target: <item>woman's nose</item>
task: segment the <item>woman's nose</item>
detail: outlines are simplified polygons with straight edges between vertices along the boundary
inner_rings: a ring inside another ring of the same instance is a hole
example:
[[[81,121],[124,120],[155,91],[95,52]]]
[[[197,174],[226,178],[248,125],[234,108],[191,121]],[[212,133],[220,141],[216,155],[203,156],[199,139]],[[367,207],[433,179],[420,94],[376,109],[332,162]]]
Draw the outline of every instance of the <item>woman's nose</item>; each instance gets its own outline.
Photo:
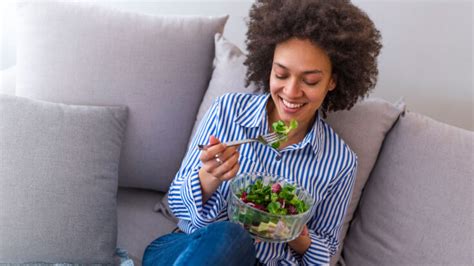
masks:
[[[285,87],[285,93],[289,96],[296,97],[300,96],[300,95],[302,92],[301,88],[300,88],[298,80],[294,78],[290,78],[288,81],[288,82]]]

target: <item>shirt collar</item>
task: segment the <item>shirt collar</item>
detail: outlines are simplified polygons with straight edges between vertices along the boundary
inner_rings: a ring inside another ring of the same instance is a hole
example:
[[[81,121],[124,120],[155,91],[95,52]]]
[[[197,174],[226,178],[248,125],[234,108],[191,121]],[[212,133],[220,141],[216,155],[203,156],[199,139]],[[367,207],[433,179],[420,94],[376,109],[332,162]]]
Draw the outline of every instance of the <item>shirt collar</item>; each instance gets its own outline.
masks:
[[[264,121],[267,121],[267,117],[266,106],[268,101],[270,97],[270,94],[266,93],[267,94],[257,95],[253,97],[245,104],[241,106],[239,112],[234,121],[241,126],[249,128],[255,128],[264,125]],[[284,149],[301,149],[310,144],[315,155],[320,155],[321,146],[323,134],[323,124],[320,111],[318,111],[315,120],[311,129],[305,137],[302,142],[287,147]]]
[[[306,135],[304,139],[300,143],[296,144],[295,145],[300,148],[304,148],[305,146],[310,145],[315,155],[320,155],[322,141],[323,135],[323,124],[320,111],[318,109],[314,123],[310,130]]]
[[[257,95],[253,97],[245,104],[241,106],[238,114],[235,119],[235,123],[239,124],[241,126],[250,128],[254,128],[262,125],[262,121],[266,120],[266,105],[271,94],[265,93],[267,94]]]

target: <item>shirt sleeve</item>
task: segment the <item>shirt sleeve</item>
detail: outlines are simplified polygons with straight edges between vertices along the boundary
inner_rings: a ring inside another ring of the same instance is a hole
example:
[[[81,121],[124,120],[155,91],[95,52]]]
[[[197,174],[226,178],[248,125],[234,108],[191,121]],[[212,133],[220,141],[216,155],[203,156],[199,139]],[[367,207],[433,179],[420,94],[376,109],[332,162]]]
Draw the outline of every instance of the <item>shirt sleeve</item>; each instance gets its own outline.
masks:
[[[210,135],[218,136],[219,104],[218,99],[213,102],[211,107],[203,118],[194,137],[191,142],[181,166],[170,187],[168,200],[170,208],[173,213],[178,219],[190,222],[191,228],[185,228],[188,233],[211,223],[217,219],[226,209],[227,203],[219,187],[204,205],[202,201],[202,191],[198,173],[201,167],[200,152],[197,147],[198,144],[203,144],[208,143]]]
[[[329,265],[330,261],[330,257],[336,253],[339,242],[338,237],[343,224],[344,217],[350,200],[357,170],[357,158],[354,153],[352,160],[344,170],[343,169],[334,183],[329,189],[328,196],[317,206],[314,217],[308,224],[308,229],[311,240],[311,245],[302,257],[302,261],[303,265]]]

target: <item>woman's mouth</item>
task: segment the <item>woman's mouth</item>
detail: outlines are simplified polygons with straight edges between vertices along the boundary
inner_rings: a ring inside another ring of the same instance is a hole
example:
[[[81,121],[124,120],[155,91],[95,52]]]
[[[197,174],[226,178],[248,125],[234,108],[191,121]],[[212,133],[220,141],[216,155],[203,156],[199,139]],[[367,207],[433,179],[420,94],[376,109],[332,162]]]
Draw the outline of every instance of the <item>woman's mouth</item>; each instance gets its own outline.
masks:
[[[285,111],[293,113],[293,112],[297,112],[300,109],[306,104],[302,103],[293,103],[286,100],[280,97],[281,102],[285,110]]]

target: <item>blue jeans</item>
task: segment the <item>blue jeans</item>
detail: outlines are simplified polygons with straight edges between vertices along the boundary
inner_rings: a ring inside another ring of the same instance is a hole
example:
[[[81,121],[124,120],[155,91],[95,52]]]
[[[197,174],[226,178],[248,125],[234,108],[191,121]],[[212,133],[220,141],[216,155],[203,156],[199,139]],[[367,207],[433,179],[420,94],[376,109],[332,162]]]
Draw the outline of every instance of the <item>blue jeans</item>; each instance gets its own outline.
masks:
[[[180,233],[173,233],[162,236],[152,242],[146,249],[144,253],[142,266],[154,265],[191,265],[195,266],[202,265],[255,265],[256,261],[255,249],[251,236],[240,225],[226,221],[209,224],[207,227],[201,228],[190,234]]]

